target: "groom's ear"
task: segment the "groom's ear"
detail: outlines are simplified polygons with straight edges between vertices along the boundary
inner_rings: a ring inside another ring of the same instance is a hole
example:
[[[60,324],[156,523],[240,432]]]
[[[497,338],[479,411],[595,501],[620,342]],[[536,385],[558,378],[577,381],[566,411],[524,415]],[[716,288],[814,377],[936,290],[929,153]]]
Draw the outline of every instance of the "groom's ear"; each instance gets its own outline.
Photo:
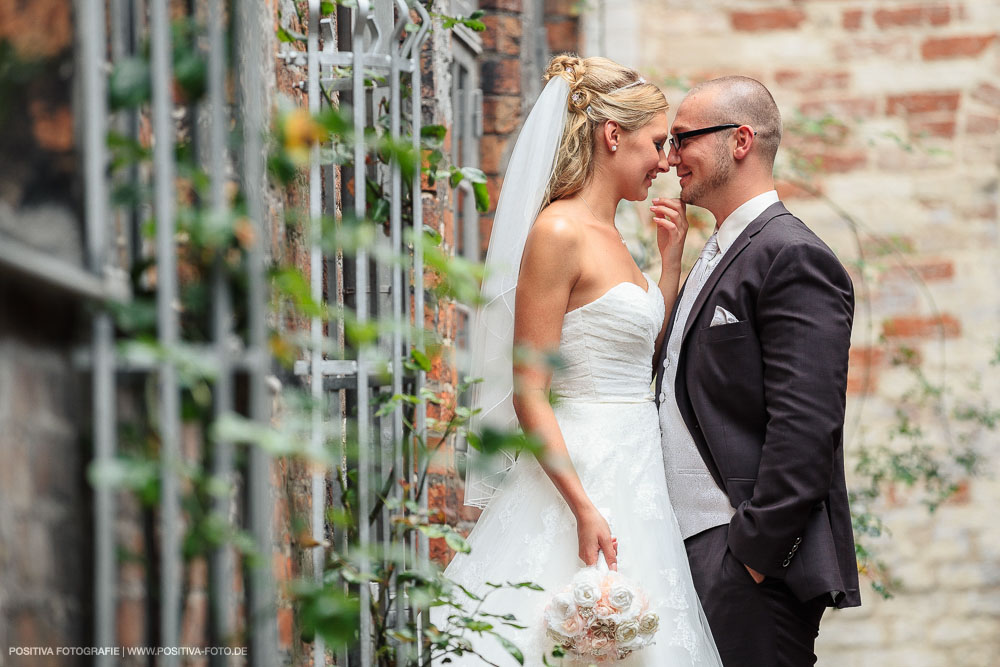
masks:
[[[617,146],[621,139],[621,129],[618,123],[612,120],[608,120],[604,123],[603,130],[603,139],[605,147],[608,151],[611,151],[613,146]]]
[[[755,141],[756,132],[750,127],[745,125],[738,128],[735,133],[736,143],[734,149],[734,158],[740,161],[748,155]]]

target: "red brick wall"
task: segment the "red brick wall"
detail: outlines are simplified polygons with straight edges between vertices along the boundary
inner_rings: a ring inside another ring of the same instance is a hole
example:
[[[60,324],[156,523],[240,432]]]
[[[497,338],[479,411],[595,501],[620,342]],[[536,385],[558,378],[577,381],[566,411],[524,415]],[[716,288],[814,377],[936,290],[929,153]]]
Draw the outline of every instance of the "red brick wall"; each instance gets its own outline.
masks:
[[[1000,16],[991,2],[832,2],[762,3],[726,2],[700,7],[648,1],[631,3],[649,27],[641,42],[639,65],[662,79],[694,82],[730,72],[759,77],[771,89],[784,113],[785,138],[779,160],[779,193],[838,249],[855,274],[860,292],[870,289],[874,335],[856,340],[851,391],[876,390],[878,375],[890,365],[891,355],[879,357],[865,349],[888,343],[918,347],[938,338],[962,339],[972,306],[952,291],[968,284],[969,271],[956,266],[965,252],[996,244],[988,229],[996,222],[997,133],[1000,128]],[[809,166],[808,185],[850,211],[865,228],[861,233],[866,255],[860,259],[844,223],[826,202],[813,196],[788,165],[793,155]],[[657,188],[668,195],[676,186],[670,176],[657,180]],[[874,237],[892,238],[901,253],[887,252]],[[869,382],[858,381],[861,360],[883,359],[864,370]],[[807,127],[828,115],[836,122],[819,131]],[[667,94],[675,108],[684,93],[675,87]],[[919,283],[929,286],[931,299],[919,296]],[[882,190],[872,185],[883,178],[892,186]],[[861,310],[860,330],[868,325]],[[942,237],[942,219],[950,224]]]
[[[994,665],[1000,646],[1000,613],[986,601],[1000,597],[1000,547],[992,516],[1000,498],[998,432],[954,418],[962,406],[995,407],[1000,384],[995,360],[1000,333],[998,190],[1000,185],[1000,6],[993,0],[821,0],[689,3],[676,0],[631,0],[608,9],[607,56],[634,64],[665,85],[674,110],[685,92],[671,82],[693,83],[726,73],[757,77],[769,87],[782,111],[786,131],[779,154],[779,192],[790,208],[834,248],[854,277],[857,305],[850,363],[846,450],[851,470],[861,447],[907,448],[915,439],[901,430],[900,414],[922,431],[917,438],[942,453],[971,441],[985,457],[985,475],[962,483],[962,492],[932,516],[918,503],[918,491],[898,484],[877,508],[894,534],[875,545],[904,585],[895,600],[883,603],[866,587],[865,607],[825,617],[818,650],[820,666]],[[674,196],[678,190],[674,174],[657,179],[653,193]],[[929,385],[921,387],[909,367],[916,363]],[[639,32],[613,32],[616,26],[635,26]],[[699,229],[689,240],[692,247],[704,239]],[[804,174],[792,168],[793,156],[806,168]],[[944,385],[943,404],[933,391]]]

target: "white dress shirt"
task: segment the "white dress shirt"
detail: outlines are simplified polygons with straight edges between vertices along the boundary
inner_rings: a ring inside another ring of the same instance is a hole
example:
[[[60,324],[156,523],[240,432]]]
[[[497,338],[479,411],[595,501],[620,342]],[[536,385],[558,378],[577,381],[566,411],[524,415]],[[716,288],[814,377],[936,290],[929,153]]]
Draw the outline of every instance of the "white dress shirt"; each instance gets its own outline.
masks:
[[[774,189],[754,197],[744,203],[732,212],[718,227],[718,235],[717,240],[720,248],[720,252],[716,259],[723,256],[740,234],[745,230],[747,226],[769,207],[779,201],[778,194]]]

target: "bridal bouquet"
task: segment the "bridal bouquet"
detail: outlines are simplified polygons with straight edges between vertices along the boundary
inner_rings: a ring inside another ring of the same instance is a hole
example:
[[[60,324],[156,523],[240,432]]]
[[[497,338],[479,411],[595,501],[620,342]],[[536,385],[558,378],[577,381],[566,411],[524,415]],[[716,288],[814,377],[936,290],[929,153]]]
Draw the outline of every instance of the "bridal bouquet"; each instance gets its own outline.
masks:
[[[593,566],[581,569],[574,577],[567,589],[553,597],[543,613],[546,635],[571,655],[603,662],[623,659],[634,652],[652,644],[659,625],[659,617],[650,608],[647,598],[639,588],[617,572]]]

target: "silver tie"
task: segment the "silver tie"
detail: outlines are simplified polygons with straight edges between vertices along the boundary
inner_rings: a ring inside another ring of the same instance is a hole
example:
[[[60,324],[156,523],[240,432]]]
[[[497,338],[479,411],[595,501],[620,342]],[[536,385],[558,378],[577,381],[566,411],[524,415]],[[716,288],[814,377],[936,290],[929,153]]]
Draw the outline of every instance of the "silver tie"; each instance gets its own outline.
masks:
[[[686,323],[691,307],[711,273],[713,267],[712,261],[719,252],[719,246],[717,240],[717,233],[713,233],[706,243],[688,277],[685,285],[682,299],[678,307],[675,325],[683,328]]]
[[[719,252],[719,247],[717,239],[717,233],[713,233],[707,241],[696,262],[688,279],[689,285],[694,288],[694,295],[698,294],[711,272],[710,267],[711,262]]]
[[[693,303],[710,275],[714,266],[713,261],[719,253],[719,246],[717,240],[717,234],[713,233],[706,243],[687,279],[675,313],[675,318],[670,337],[667,342],[667,346],[663,364],[664,368],[669,368],[676,360],[680,350],[681,340]]]

